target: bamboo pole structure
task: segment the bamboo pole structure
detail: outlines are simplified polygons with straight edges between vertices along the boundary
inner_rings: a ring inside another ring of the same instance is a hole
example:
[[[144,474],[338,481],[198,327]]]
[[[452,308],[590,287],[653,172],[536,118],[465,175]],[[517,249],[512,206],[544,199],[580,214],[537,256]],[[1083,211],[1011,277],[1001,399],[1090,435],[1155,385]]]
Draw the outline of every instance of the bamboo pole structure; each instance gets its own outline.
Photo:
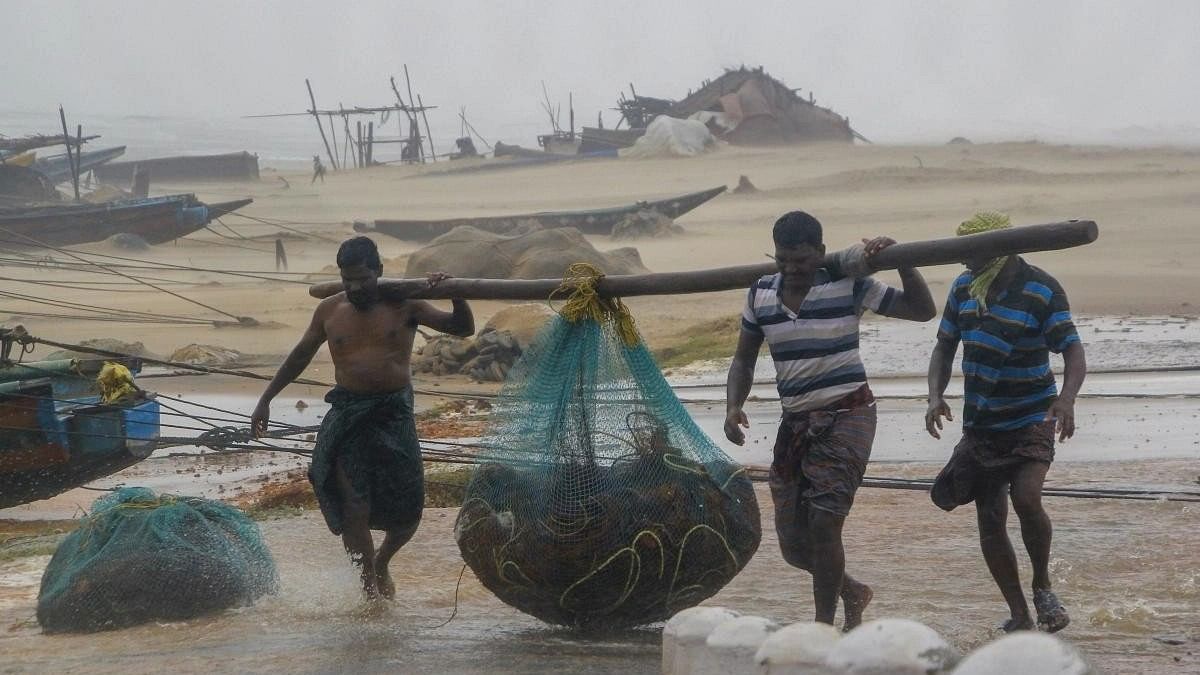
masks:
[[[415,126],[417,130],[415,136],[419,160],[422,165],[425,161],[425,154],[420,132],[420,127],[415,112],[411,113],[410,134],[413,127]],[[412,91],[408,67],[405,63],[403,66],[406,82],[406,86],[410,108],[415,100]]]
[[[310,101],[312,106],[311,113],[317,123],[322,140],[330,160],[332,169],[336,171],[338,167],[336,158],[332,150],[326,137],[324,128],[317,111],[317,107],[315,102],[315,98],[309,79],[305,79],[307,89],[310,96]]]
[[[60,119],[62,124],[64,141],[67,153],[68,162],[70,166],[73,183],[75,201],[79,201],[80,197],[78,179],[78,168],[77,157],[82,148],[76,147],[75,154],[72,154],[72,139],[69,133],[65,117],[65,111],[60,104]]]
[[[1070,248],[1091,243],[1098,238],[1098,225],[1091,220],[1072,220],[1063,222],[1019,227],[958,237],[894,244],[875,255],[870,263],[876,271],[908,267],[932,266],[959,263],[969,258],[988,257]],[[697,293],[747,288],[758,278],[778,271],[775,262],[684,272],[606,276],[597,283],[596,289],[601,297],[623,297]],[[514,280],[449,278],[432,287],[423,279],[379,279],[379,288],[385,295],[398,298],[453,299],[545,300],[562,285],[561,279]],[[342,291],[341,281],[333,281],[310,285],[309,294],[316,298],[327,298]]]
[[[431,130],[425,108],[419,93],[417,96],[417,101],[426,129],[426,133],[430,146],[430,154],[432,159],[436,164],[437,157]]]

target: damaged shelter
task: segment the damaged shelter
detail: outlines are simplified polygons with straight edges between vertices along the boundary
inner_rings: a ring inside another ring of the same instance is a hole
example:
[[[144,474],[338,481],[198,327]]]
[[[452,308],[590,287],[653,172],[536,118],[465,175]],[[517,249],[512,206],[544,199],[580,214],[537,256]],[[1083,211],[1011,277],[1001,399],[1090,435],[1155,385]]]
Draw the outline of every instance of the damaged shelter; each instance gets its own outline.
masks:
[[[618,104],[623,117],[616,130],[584,127],[582,152],[611,148],[629,147],[642,134],[653,119],[661,114],[680,119],[695,119],[705,123],[717,138],[736,145],[779,145],[809,142],[852,142],[856,139],[867,141],[851,127],[849,119],[816,104],[810,91],[808,98],[766,73],[762,67],[752,68],[730,69],[679,101],[641,96],[634,91],[631,98],[622,97]],[[622,123],[630,128],[621,130]]]

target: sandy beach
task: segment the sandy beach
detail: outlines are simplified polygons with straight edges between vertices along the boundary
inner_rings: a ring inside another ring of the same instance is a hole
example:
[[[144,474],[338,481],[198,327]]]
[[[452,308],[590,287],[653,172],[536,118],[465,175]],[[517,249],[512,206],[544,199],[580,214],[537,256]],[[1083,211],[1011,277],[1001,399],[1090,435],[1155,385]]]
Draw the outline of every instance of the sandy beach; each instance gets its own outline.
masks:
[[[955,225],[978,210],[1003,210],[1019,225],[1091,218],[1100,226],[1100,239],[1088,247],[1026,256],[1058,278],[1069,294],[1093,371],[1116,371],[1085,383],[1079,406],[1081,431],[1049,474],[1054,484],[1200,489],[1200,381],[1168,371],[1196,367],[1200,344],[1200,222],[1200,150],[1049,145],[1028,143],[932,146],[800,146],[777,149],[722,148],[705,156],[683,159],[575,161],[539,167],[464,172],[459,162],[332,173],[313,186],[307,173],[265,171],[258,183],[153,184],[153,193],[193,192],[209,202],[251,195],[255,203],[209,230],[137,253],[98,243],[77,250],[189,267],[139,271],[183,298],[128,282],[85,292],[77,284],[108,278],[7,259],[4,286],[46,300],[209,320],[248,315],[264,325],[252,328],[102,321],[35,315],[84,313],[11,298],[0,301],[0,324],[66,344],[99,337],[137,343],[162,358],[193,342],[255,355],[253,370],[269,375],[303,330],[315,305],[306,284],[329,278],[338,242],[352,235],[354,220],[439,218],[617,206],[751,180],[761,192],[723,195],[679,219],[680,237],[626,241],[588,237],[599,250],[634,245],[651,271],[673,271],[765,262],[774,218],[791,209],[805,209],[822,220],[831,250],[877,234],[908,241],[952,236]],[[325,672],[435,669],[439,672],[541,672],[570,668],[578,672],[657,672],[657,633],[647,629],[588,643],[501,605],[466,572],[458,596],[458,616],[446,626],[461,565],[451,531],[454,509],[430,509],[416,538],[393,562],[400,596],[389,614],[368,620],[356,617],[353,574],[316,512],[261,522],[281,572],[283,592],[255,607],[182,624],[148,625],[113,634],[47,638],[31,620],[45,555],[0,558],[0,647],[3,672],[188,670]],[[1075,620],[1064,635],[1110,672],[1200,672],[1200,539],[1196,503],[1048,499],[1057,532],[1051,571]],[[850,565],[877,588],[869,617],[904,616],[928,623],[965,651],[991,638],[1004,610],[978,552],[971,509],[942,514],[920,493],[865,489],[845,529]],[[884,398],[873,473],[929,478],[952,443],[931,444],[920,430],[924,372],[936,321],[916,326],[869,318],[864,324],[864,359]],[[790,622],[810,615],[809,577],[788,568],[779,556],[766,491],[759,491],[765,537],[753,562],[712,602]],[[147,483],[219,497],[252,491],[267,477],[303,468],[302,458],[263,458],[221,467],[196,458],[145,462],[96,485]],[[746,294],[736,290],[687,296],[633,298],[627,302],[649,347],[683,343],[694,326],[737,315]],[[143,388],[248,413],[264,383],[219,376],[142,379]],[[668,369],[682,396],[709,435],[720,436],[705,406],[720,406],[725,363],[718,359]],[[0,511],[0,521],[71,518],[98,493],[76,489],[51,500]],[[276,409],[299,425],[319,422],[321,387],[295,385],[279,397]],[[403,276],[403,259],[420,245],[376,234],[388,276]],[[231,276],[227,270],[275,276],[273,239],[284,235],[291,274],[272,280]],[[755,433],[769,434],[779,409],[765,384],[755,408]],[[939,307],[959,267],[923,269]],[[495,391],[455,376],[416,378],[422,388]],[[333,369],[323,348],[305,376],[329,382]],[[473,302],[478,327],[506,303]],[[762,448],[740,455],[720,439],[732,456],[748,463],[763,463]],[[25,359],[45,358],[53,349],[42,345]],[[291,407],[300,399],[315,405],[303,413]],[[422,396],[418,408],[434,406],[438,397]],[[757,375],[770,378],[770,363],[762,362]],[[26,284],[34,279],[73,287]]]

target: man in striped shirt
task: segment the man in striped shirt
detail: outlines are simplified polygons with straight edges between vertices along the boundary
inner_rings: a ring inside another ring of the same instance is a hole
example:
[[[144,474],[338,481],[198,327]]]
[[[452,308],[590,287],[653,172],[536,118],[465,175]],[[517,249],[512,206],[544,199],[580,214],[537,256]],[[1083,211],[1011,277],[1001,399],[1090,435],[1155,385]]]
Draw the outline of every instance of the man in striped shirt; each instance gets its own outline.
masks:
[[[728,374],[726,436],[739,446],[745,443],[743,428],[750,425],[742,408],[753,382],[754,364],[765,339],[776,368],[777,385],[784,411],[775,442],[770,478],[776,528],[784,558],[789,564],[812,573],[816,621],[833,624],[839,596],[843,600],[845,630],[857,626],[873,594],[871,588],[846,574],[841,530],[864,474],[874,438],[876,418],[873,398],[859,354],[859,317],[866,310],[893,317],[925,322],[936,316],[936,307],[921,275],[914,268],[900,268],[903,291],[870,278],[870,259],[895,241],[885,237],[865,241],[861,249],[834,254],[840,264],[826,267],[821,224],[806,212],[785,213],[774,225],[773,236],[779,273],[762,278],[749,290],[738,345]]]
[[[1069,615],[1052,591],[1048,571],[1052,526],[1041,504],[1042,483],[1054,456],[1055,431],[1062,442],[1074,434],[1074,401],[1087,371],[1083,348],[1073,323],[1066,294],[1055,278],[1017,256],[966,261],[967,271],[956,279],[950,292],[929,367],[929,403],[925,426],[932,436],[939,439],[943,418],[954,420],[949,407],[943,399],[959,342],[963,344],[964,403],[963,435],[950,460],[935,481],[930,497],[945,511],[975,501],[983,556],[1012,613],[1002,629],[1010,631],[1035,628],[1020,582],[1015,554],[1007,535],[1007,499],[1010,492],[1033,568],[1032,590],[1038,625],[1052,633],[1067,626]],[[1008,227],[1008,218],[999,214],[980,214],[960,226],[959,235]],[[1065,370],[1063,391],[1059,394],[1049,362],[1050,350],[1064,355]]]

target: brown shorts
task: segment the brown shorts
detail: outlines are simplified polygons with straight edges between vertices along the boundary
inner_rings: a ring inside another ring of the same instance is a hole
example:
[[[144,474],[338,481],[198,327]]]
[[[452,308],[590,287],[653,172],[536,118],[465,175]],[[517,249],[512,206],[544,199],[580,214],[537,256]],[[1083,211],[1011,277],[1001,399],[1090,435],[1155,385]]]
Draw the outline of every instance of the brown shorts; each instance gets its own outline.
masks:
[[[862,481],[870,455],[876,427],[876,412],[869,388],[865,387],[840,402],[844,409],[815,411],[802,413],[785,413],[779,426],[769,478],[769,482],[775,509],[776,527],[782,542],[795,532],[807,530],[807,509],[811,507],[842,516],[848,515],[856,492]]]
[[[1054,458],[1054,421],[1013,430],[995,431],[965,429],[962,438],[955,448],[949,461],[934,481],[930,497],[937,506],[947,511],[974,501],[979,489],[986,483],[1009,480],[1016,469],[1029,462],[1043,462],[1050,465]]]

